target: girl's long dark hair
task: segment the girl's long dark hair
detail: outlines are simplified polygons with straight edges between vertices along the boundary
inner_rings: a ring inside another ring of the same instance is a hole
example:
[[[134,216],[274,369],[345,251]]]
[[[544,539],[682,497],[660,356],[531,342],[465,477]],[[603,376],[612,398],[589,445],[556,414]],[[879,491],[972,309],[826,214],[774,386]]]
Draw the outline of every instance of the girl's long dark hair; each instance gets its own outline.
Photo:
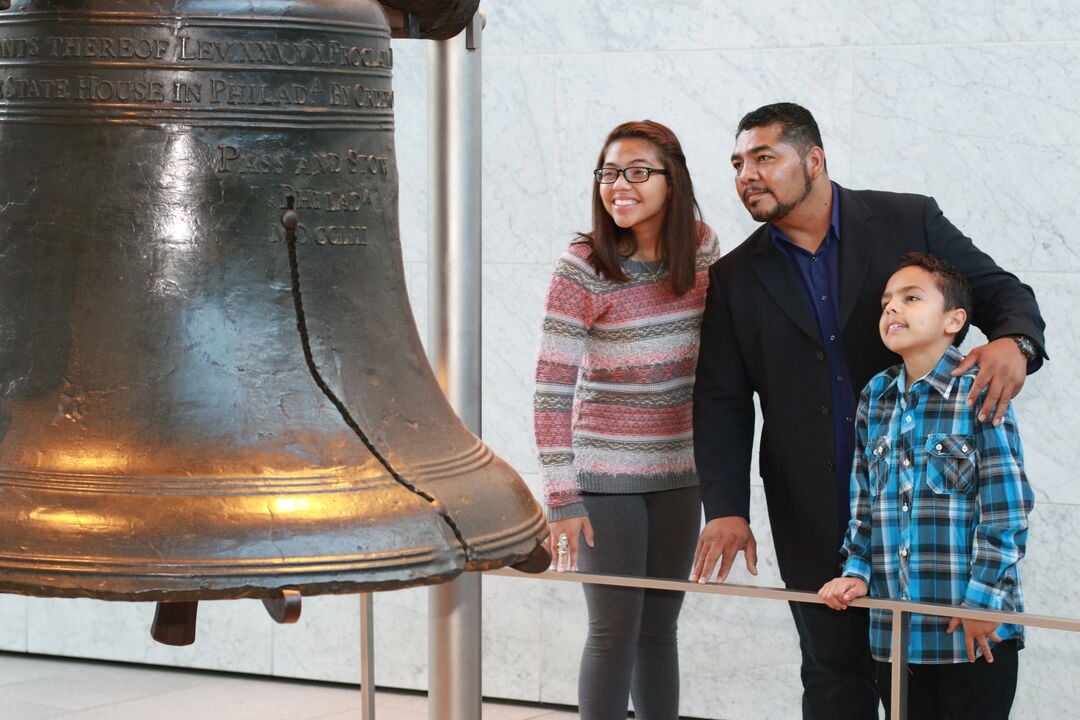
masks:
[[[608,147],[617,140],[638,139],[649,142],[658,149],[670,191],[660,237],[660,255],[668,271],[673,292],[679,296],[694,287],[696,275],[697,223],[701,216],[681,145],[673,132],[662,124],[647,120],[623,123],[610,132],[601,150],[596,167],[602,167]],[[588,233],[581,233],[580,238],[591,245],[593,262],[598,272],[616,282],[628,282],[628,278],[621,268],[621,261],[637,252],[637,242],[631,230],[618,227],[603,205],[599,183],[594,183],[592,202],[593,230]]]

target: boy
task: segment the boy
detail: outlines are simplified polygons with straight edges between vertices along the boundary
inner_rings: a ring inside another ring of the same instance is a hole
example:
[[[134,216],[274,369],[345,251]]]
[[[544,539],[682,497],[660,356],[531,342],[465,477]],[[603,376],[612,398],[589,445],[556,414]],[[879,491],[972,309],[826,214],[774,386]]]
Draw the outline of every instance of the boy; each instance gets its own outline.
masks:
[[[1011,407],[999,424],[978,421],[975,409],[964,404],[976,371],[950,376],[963,357],[956,348],[966,334],[970,293],[965,279],[946,263],[925,254],[912,253],[905,256],[884,290],[879,330],[884,344],[903,359],[903,363],[874,376],[861,393],[856,423],[856,446],[852,475],[851,519],[841,554],[845,559],[842,576],[825,584],[818,593],[830,608],[843,611],[852,600],[863,595],[991,609],[1023,611],[1018,562],[1024,554],[1033,496],[1022,467],[1022,449]],[[912,718],[1008,718],[1016,686],[1017,653],[1023,643],[1022,626],[913,614],[909,644],[908,715]],[[882,698],[889,698],[891,612],[871,609],[870,642]]]

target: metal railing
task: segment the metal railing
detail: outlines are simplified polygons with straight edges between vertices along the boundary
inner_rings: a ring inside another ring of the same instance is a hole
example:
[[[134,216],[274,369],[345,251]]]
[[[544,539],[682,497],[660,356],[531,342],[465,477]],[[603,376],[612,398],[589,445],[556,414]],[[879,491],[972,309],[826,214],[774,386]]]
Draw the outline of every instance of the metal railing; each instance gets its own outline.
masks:
[[[890,610],[893,614],[891,646],[894,650],[891,671],[890,717],[894,720],[907,720],[907,660],[908,636],[912,613],[999,622],[1071,632],[1080,632],[1080,619],[1033,614],[973,609],[941,604],[879,599],[864,597],[851,602],[850,606]],[[771,587],[735,584],[700,583],[681,580],[551,571],[535,574],[527,574],[508,568],[489,571],[484,574],[521,579],[596,584],[631,588],[650,589],[816,604],[824,604],[816,593]],[[361,620],[361,671],[362,720],[375,720],[375,711],[373,606],[370,593],[360,596]]]
[[[891,673],[890,717],[894,720],[907,720],[907,668],[907,651],[911,614],[920,614],[990,621],[1080,633],[1080,620],[1035,614],[973,609],[942,604],[880,599],[864,597],[851,602],[850,606],[888,610],[893,613],[892,636],[893,659]],[[527,574],[506,568],[486,572],[486,574],[507,577],[593,584],[645,589],[654,589],[816,604],[825,604],[816,593],[771,587],[735,584],[700,583],[681,580],[551,571],[535,574]]]

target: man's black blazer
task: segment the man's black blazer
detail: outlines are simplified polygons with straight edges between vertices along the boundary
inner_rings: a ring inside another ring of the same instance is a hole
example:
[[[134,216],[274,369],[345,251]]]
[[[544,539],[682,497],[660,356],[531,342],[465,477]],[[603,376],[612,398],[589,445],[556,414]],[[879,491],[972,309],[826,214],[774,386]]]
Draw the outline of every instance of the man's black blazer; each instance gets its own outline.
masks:
[[[704,315],[694,397],[694,444],[706,519],[734,515],[749,518],[751,452],[754,429],[753,393],[758,393],[764,422],[760,451],[760,467],[779,566],[788,586],[814,591],[837,574],[842,535],[838,533],[834,431],[828,368],[818,327],[787,256],[776,246],[767,223],[713,265]],[[846,363],[856,394],[880,371],[901,361],[881,343],[878,328],[881,295],[901,256],[910,251],[928,252],[948,262],[968,278],[973,294],[972,322],[991,339],[1020,333],[1032,339],[1042,354],[1044,325],[1032,289],[998,266],[947,220],[931,197],[840,188],[840,323]]]

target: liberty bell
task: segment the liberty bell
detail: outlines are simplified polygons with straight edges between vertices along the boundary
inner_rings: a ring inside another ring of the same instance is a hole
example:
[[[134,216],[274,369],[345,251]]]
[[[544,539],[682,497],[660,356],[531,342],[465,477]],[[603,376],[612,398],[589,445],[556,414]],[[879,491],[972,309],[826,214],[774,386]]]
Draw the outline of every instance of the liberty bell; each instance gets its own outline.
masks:
[[[398,231],[391,32],[429,38],[453,37],[475,13],[477,1],[332,0],[0,0],[0,593],[159,602],[163,642],[190,642],[170,634],[168,614],[202,599],[263,598],[279,620],[295,617],[299,595],[377,591],[445,581],[460,573],[540,559],[545,523],[540,509],[517,474],[463,425],[446,401],[425,358],[406,295]]]

